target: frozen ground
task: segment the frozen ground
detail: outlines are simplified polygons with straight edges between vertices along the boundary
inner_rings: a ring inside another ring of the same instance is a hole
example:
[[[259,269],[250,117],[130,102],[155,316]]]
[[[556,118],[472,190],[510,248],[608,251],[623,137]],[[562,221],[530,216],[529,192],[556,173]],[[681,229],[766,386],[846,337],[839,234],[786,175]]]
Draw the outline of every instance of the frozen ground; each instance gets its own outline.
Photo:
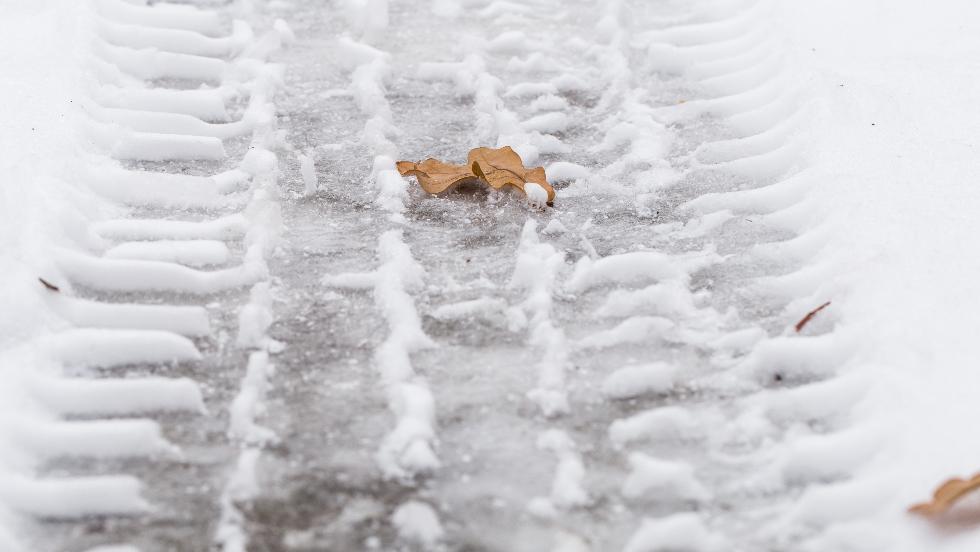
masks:
[[[402,550],[599,552],[974,550],[980,537],[971,503],[932,524],[904,512],[945,478],[976,471],[973,335],[977,326],[974,231],[977,117],[969,108],[979,88],[977,8],[962,0],[927,9],[914,3],[625,0],[420,0],[250,1],[182,6],[119,0],[0,2],[0,92],[13,110],[2,133],[0,200],[0,366],[6,383],[0,391],[0,549],[73,552]],[[553,208],[538,210],[516,195],[429,197],[393,170],[396,159],[458,159],[480,145],[515,147],[529,166],[544,165],[559,194]],[[829,301],[799,332],[793,325]]]

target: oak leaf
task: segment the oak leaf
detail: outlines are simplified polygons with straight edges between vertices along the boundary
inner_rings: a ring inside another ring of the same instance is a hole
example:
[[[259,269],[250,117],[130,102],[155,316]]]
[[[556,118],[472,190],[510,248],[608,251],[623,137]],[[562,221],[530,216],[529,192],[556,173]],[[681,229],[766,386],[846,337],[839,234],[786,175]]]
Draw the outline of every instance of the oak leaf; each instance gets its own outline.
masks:
[[[469,152],[466,165],[456,165],[429,158],[421,162],[399,161],[396,166],[401,176],[415,176],[425,192],[435,195],[440,194],[466,184],[479,183],[486,185],[496,190],[515,189],[525,194],[532,202],[552,204],[555,197],[555,191],[547,181],[543,167],[525,168],[522,159],[510,146],[495,149],[483,147],[473,149]]]
[[[934,492],[933,497],[931,502],[916,504],[909,508],[909,512],[929,516],[933,516],[941,514],[947,511],[958,501],[963,497],[971,492],[980,488],[980,472],[968,480],[957,478],[950,479],[938,487]]]

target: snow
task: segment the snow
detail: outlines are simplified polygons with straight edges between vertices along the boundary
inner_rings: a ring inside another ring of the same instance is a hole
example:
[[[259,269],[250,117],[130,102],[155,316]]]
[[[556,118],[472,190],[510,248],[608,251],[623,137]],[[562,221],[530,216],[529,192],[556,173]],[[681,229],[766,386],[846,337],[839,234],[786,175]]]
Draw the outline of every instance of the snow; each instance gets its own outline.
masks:
[[[67,366],[108,367],[122,365],[138,362],[173,362],[197,360],[201,359],[201,354],[190,339],[168,332],[155,330],[104,329],[86,328],[66,330],[54,335],[41,338],[38,345],[52,358]]]
[[[140,5],[122,0],[94,0],[94,5],[100,13],[113,18],[118,21],[152,27],[173,28],[194,31],[209,35],[216,35],[221,34],[223,27],[219,14],[211,11],[200,10],[194,7],[176,4],[163,4],[159,8]]]
[[[541,233],[547,235],[559,235],[568,232],[568,229],[562,223],[558,218],[553,218],[555,219],[550,220],[546,226],[542,229]]]
[[[389,407],[396,418],[396,427],[385,437],[378,450],[377,460],[385,476],[403,478],[438,468],[440,464],[434,449],[436,443],[434,398],[422,380],[415,376],[410,357],[413,352],[435,346],[424,332],[414,302],[407,289],[421,287],[424,271],[413,258],[410,249],[403,243],[401,230],[389,230],[379,238],[379,253],[382,263],[377,272],[374,290],[375,301],[382,310],[391,333],[375,353],[375,361],[383,384],[388,387]]]
[[[527,549],[664,551],[778,547],[797,550],[974,551],[980,531],[912,518],[905,511],[946,478],[977,472],[975,340],[978,208],[976,146],[980,7],[962,0],[942,4],[708,0],[687,3],[610,0],[594,6],[543,1],[409,2],[346,0],[324,14],[295,2],[271,2],[267,9],[343,20],[331,27],[290,26],[245,0],[216,11],[166,2],[42,0],[9,4],[0,23],[0,104],[5,105],[0,192],[0,443],[0,549],[18,551],[32,518],[138,514],[150,510],[136,477],[114,474],[77,476],[44,462],[124,459],[136,466],[178,454],[163,423],[136,416],[177,412],[178,436],[205,429],[234,443],[216,499],[214,542],[226,552],[248,549],[250,519],[240,507],[263,493],[264,447],[276,442],[269,408],[295,413],[268,398],[325,367],[310,363],[277,388],[274,355],[290,351],[270,337],[286,290],[270,272],[282,233],[309,230],[284,225],[279,204],[281,155],[296,156],[284,170],[303,193],[300,204],[336,214],[337,192],[362,210],[370,230],[356,234],[323,219],[345,244],[312,245],[307,259],[338,254],[337,268],[303,274],[354,326],[370,326],[377,335],[344,350],[366,350],[375,370],[361,383],[354,362],[333,386],[375,384],[380,422],[354,397],[358,446],[324,453],[371,465],[379,477],[368,487],[392,500],[370,510],[409,547],[439,548],[471,520],[475,531],[511,527]],[[548,210],[543,187],[525,186],[531,208],[499,217],[489,269],[440,286],[457,259],[433,246],[443,203],[429,202],[395,168],[404,151],[452,149],[464,142],[513,147],[528,165],[542,164],[559,190],[558,209]],[[309,92],[268,57],[297,41],[324,60],[323,92],[277,114],[275,91],[288,83]],[[316,108],[328,142],[295,147],[277,122],[312,117]],[[420,9],[451,29],[406,40],[405,15]],[[199,371],[201,359],[221,356],[222,374],[204,383],[159,375]],[[204,396],[220,402],[218,431],[184,416],[205,413]],[[498,247],[507,225],[523,226],[516,252]],[[514,470],[461,491],[446,481],[495,476]],[[793,324],[828,300],[830,304],[799,332]],[[492,345],[471,346],[476,322]],[[458,503],[463,508],[444,527],[439,516]],[[392,544],[372,534],[362,541],[378,549]],[[289,311],[283,333],[306,319]],[[152,79],[192,81],[172,90]],[[311,27],[344,31],[313,38]],[[407,123],[413,109],[434,117]],[[462,500],[480,493],[481,511]]]
[[[427,504],[416,501],[410,501],[400,505],[392,515],[392,520],[400,536],[404,539],[431,548],[443,537],[444,531],[433,508]]]
[[[516,84],[511,86],[504,92],[503,97],[508,98],[548,95],[554,94],[557,90],[555,86],[549,83],[533,82],[526,82]],[[559,117],[564,114],[557,113],[549,115],[551,117]],[[526,128],[526,130],[538,130],[534,128]]]
[[[663,339],[668,331],[676,327],[676,323],[667,318],[656,316],[634,316],[623,321],[612,328],[596,332],[579,340],[576,345],[579,348],[607,348],[625,344],[645,342],[656,339]]]
[[[205,409],[200,390],[196,383],[186,378],[156,378],[99,379],[85,379],[41,381],[31,387],[31,393],[36,399],[50,408],[55,413],[80,416],[136,414],[157,411],[181,411],[202,413]]]
[[[52,293],[47,298],[47,306],[64,319],[79,327],[154,330],[163,330],[191,337],[210,335],[211,330],[209,319],[205,309],[197,306],[153,305],[120,303],[106,303],[64,296],[60,294]]]
[[[13,444],[29,452],[44,458],[52,458],[70,456],[102,458],[151,456],[167,453],[173,454],[177,450],[162,437],[159,425],[153,420],[110,420],[63,422],[56,422],[37,425],[30,428],[14,427],[10,433]]]
[[[208,221],[196,222],[184,221],[126,219],[116,219],[97,222],[93,226],[94,231],[101,237],[111,239],[151,240],[158,239],[179,239],[183,240],[206,239],[223,240],[243,236],[246,230],[247,222],[244,216],[240,214],[234,214]]]
[[[85,552],[140,552],[136,547],[125,545],[120,545],[116,546],[112,545],[106,546],[101,546],[89,549]]]
[[[429,316],[444,321],[453,321],[471,319],[481,319],[514,332],[518,331],[526,327],[527,321],[525,314],[521,309],[509,306],[502,299],[485,296],[477,299],[442,305],[431,312]]]
[[[308,196],[314,195],[318,188],[318,181],[313,157],[309,154],[298,154],[297,156],[300,163],[300,168],[304,184],[304,193]]]
[[[223,550],[230,552],[245,552],[248,544],[248,537],[244,530],[244,516],[239,510],[237,504],[247,501],[258,494],[257,471],[257,465],[260,455],[260,449],[250,447],[243,449],[229,478],[220,499],[221,505],[221,515],[214,537],[216,543]]]
[[[692,467],[688,464],[655,458],[642,453],[631,453],[628,460],[631,467],[630,475],[622,483],[622,494],[628,498],[635,500],[661,500],[672,498],[695,502],[706,502],[712,498],[712,494],[697,478]]]
[[[178,291],[203,295],[254,283],[267,276],[267,269],[262,263],[250,263],[246,257],[245,264],[231,268],[208,271],[203,271],[168,262],[152,260],[106,259],[65,250],[60,250],[56,263],[75,282],[92,288],[119,291],[164,290]]]
[[[75,477],[53,478],[41,480],[28,480],[20,478],[5,478],[0,484],[0,497],[4,502],[16,504],[19,511],[36,516],[56,517],[66,519],[95,515],[124,515],[147,511],[151,506],[140,497],[140,482],[131,476],[91,476],[89,477]]]
[[[795,312],[805,312],[818,296],[834,299],[827,315],[836,321],[834,332],[861,335],[846,354],[833,357],[851,398],[861,388],[863,400],[841,399],[838,406],[850,410],[855,428],[867,428],[867,437],[880,441],[878,453],[848,467],[854,482],[817,487],[803,496],[801,508],[831,531],[810,543],[814,549],[842,548],[861,537],[891,550],[973,550],[980,544],[980,533],[972,529],[949,534],[934,531],[905,513],[905,507],[928,498],[933,488],[950,476],[968,476],[976,471],[977,443],[960,437],[974,432],[977,377],[973,335],[980,306],[975,292],[978,257],[974,246],[977,226],[971,216],[980,206],[975,184],[979,175],[974,144],[980,120],[972,108],[980,77],[973,56],[980,44],[976,3],[960,1],[929,5],[908,1],[892,2],[887,7],[831,0],[819,6],[796,2],[777,11],[775,22],[785,27],[792,62],[798,64],[816,115],[807,121],[809,177],[820,183],[803,196],[802,208],[815,215],[792,225],[803,234],[824,230],[825,241],[813,254],[813,261],[830,263],[836,273],[823,282],[808,281]],[[854,455],[862,447],[843,438],[838,447],[842,455]],[[832,515],[830,508],[843,508],[852,515]],[[827,350],[841,345],[825,343]]]
[[[591,176],[591,171],[586,167],[573,163],[565,161],[560,161],[549,164],[546,168],[546,174],[550,180],[558,182],[570,180],[587,179]]]
[[[528,107],[528,110],[532,112],[558,110],[563,110],[569,107],[568,101],[559,96],[552,94],[544,94],[546,95],[541,95],[534,99]],[[550,167],[548,173],[550,176]]]
[[[538,448],[552,451],[558,460],[552,483],[551,492],[548,498],[551,508],[566,509],[587,506],[591,501],[587,491],[584,487],[586,475],[584,464],[573,442],[566,432],[558,429],[550,429],[542,432],[538,437],[537,444]],[[542,505],[534,505],[531,510],[540,510]]]
[[[257,424],[255,420],[265,412],[264,400],[269,386],[269,380],[274,374],[274,367],[269,361],[268,353],[264,351],[257,351],[249,355],[245,376],[242,381],[240,390],[229,406],[229,436],[249,444],[258,444],[274,442],[276,438],[274,433],[270,430]]]
[[[685,276],[682,266],[668,255],[655,251],[639,251],[605,257],[595,262],[589,257],[582,257],[576,265],[575,270],[565,287],[570,291],[575,292],[585,291],[595,286],[607,284],[643,284],[651,281],[681,278]]]
[[[256,284],[251,288],[249,302],[240,309],[238,320],[238,336],[236,340],[236,346],[243,348],[252,348],[267,349],[273,352],[279,352],[282,345],[268,337],[267,332],[275,320],[272,310],[272,298],[269,282],[261,282]]]
[[[691,413],[682,408],[668,406],[636,414],[630,417],[617,420],[610,425],[609,436],[615,446],[621,447],[629,443],[646,440],[655,441],[682,440],[697,438],[701,433],[701,429]]]
[[[624,548],[624,552],[672,552],[676,551],[691,552],[713,552],[725,549],[724,543],[720,539],[709,532],[696,514],[692,513],[680,513],[663,518],[647,520],[631,538]]]
[[[196,305],[130,303],[117,297],[80,298],[75,295],[85,286],[109,292],[196,289],[203,294],[246,284],[267,274],[261,257],[275,244],[277,217],[272,200],[261,188],[274,182],[276,155],[256,146],[240,165],[209,177],[124,168],[110,158],[142,160],[224,159],[223,139],[254,131],[264,141],[275,114],[267,94],[280,73],[261,59],[270,49],[247,48],[250,59],[227,61],[208,56],[233,57],[244,51],[254,36],[248,24],[236,21],[229,36],[225,18],[214,11],[163,3],[146,6],[114,0],[75,3],[45,2],[11,4],[3,20],[1,71],[12,85],[2,90],[2,103],[19,107],[5,119],[11,131],[0,134],[5,154],[2,167],[13,183],[4,187],[0,210],[4,323],[0,336],[0,362],[9,393],[20,394],[21,413],[4,412],[0,434],[8,451],[0,471],[0,508],[34,516],[72,518],[90,515],[135,515],[149,510],[134,476],[110,475],[54,478],[33,473],[41,460],[175,456],[177,450],[163,439],[159,423],[134,415],[167,412],[205,413],[200,387],[190,379],[125,375],[134,365],[155,366],[163,371],[203,359],[196,344],[186,337],[210,337],[212,330],[206,308]],[[161,220],[158,208],[204,208],[218,213],[247,204],[245,212],[203,221]],[[191,78],[216,82],[216,87],[184,90],[151,88],[137,78]],[[226,264],[232,254],[225,241],[244,238],[246,249],[244,266],[207,272],[191,268]],[[225,103],[241,95],[251,97],[240,121],[231,121]],[[279,42],[290,40],[289,28],[277,23],[274,32]],[[4,531],[2,537],[4,550],[24,549]],[[144,210],[151,218],[131,219],[128,205]],[[59,416],[119,418],[59,421]],[[60,288],[51,291],[38,283],[39,275]],[[236,193],[247,185],[254,189],[250,199]]]
[[[527,331],[529,343],[542,352],[537,366],[538,376],[538,386],[527,394],[535,402],[545,416],[551,417],[567,413],[570,409],[565,388],[565,372],[567,368],[569,346],[563,330],[555,326],[550,318],[558,271],[564,266],[565,253],[556,250],[551,244],[540,242],[536,228],[536,223],[529,219],[523,227],[517,260],[509,287],[526,290],[526,296],[521,306],[529,322]]]
[[[159,240],[151,242],[129,242],[121,243],[105,251],[103,256],[108,258],[119,259],[165,261],[199,267],[203,266],[224,264],[228,259],[230,255],[227,245],[223,242],[215,240]]]
[[[662,283],[654,284],[638,290],[616,290],[609,294],[603,303],[596,311],[596,315],[604,317],[618,317],[635,315],[642,313],[653,313],[661,315],[675,317],[694,318],[700,314],[700,310],[697,305],[695,296],[681,283],[674,280],[669,280]]]
[[[135,89],[109,85],[105,85],[92,90],[92,99],[104,107],[132,109],[170,113],[181,113],[197,117],[204,121],[219,122],[227,122],[229,118],[225,103],[225,91],[219,88],[207,89]]]
[[[665,393],[670,391],[679,379],[678,368],[665,363],[654,363],[650,364],[626,366],[611,373],[604,381],[602,385],[602,394],[614,399],[626,399],[649,393]]]
[[[548,195],[547,191],[540,185],[533,183],[526,183],[524,186],[524,190],[527,196],[528,201],[530,205],[542,209],[543,209],[547,206]]]
[[[173,52],[215,57],[232,56],[240,52],[254,37],[251,27],[245,21],[234,21],[232,35],[216,38],[206,36],[194,31],[174,28],[149,28],[145,26],[115,23],[108,19],[99,19],[96,23],[97,34],[110,43],[138,48],[157,48]]]

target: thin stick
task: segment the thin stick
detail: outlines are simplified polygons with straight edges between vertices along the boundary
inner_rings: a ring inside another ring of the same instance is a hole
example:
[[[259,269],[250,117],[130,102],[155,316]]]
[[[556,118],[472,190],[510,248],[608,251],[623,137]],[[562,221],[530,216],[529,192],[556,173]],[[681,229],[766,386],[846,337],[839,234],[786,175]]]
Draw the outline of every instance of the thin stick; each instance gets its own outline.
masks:
[[[42,284],[49,290],[56,292],[60,291],[59,287],[49,282],[44,279],[39,277],[38,279],[40,282]]]
[[[815,309],[811,311],[798,322],[795,326],[795,330],[798,334],[814,316],[822,310],[831,304],[831,301],[828,301],[823,304]]]

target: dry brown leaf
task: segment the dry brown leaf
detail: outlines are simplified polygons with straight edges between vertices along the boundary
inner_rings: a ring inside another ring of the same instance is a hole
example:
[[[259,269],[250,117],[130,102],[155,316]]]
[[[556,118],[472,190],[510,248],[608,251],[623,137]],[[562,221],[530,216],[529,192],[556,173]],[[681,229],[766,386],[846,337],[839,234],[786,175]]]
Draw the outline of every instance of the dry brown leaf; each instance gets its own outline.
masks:
[[[423,190],[431,194],[439,194],[462,183],[479,180],[466,165],[454,165],[431,158],[429,158],[421,162],[417,163],[406,161],[399,161],[396,166],[401,176],[416,176]]]
[[[949,509],[964,496],[980,487],[980,472],[968,480],[957,478],[950,479],[941,485],[934,491],[933,498],[931,502],[917,504],[909,508],[909,512],[926,516],[933,516],[941,514]]]
[[[482,147],[473,149],[469,152],[466,165],[454,165],[430,158],[420,162],[399,161],[396,166],[401,176],[416,176],[423,190],[431,194],[441,194],[462,184],[479,182],[499,191],[509,187],[517,189],[534,200],[535,193],[529,193],[528,184],[535,184],[541,187],[547,195],[547,204],[552,204],[555,197],[554,189],[547,181],[543,167],[525,168],[519,155],[509,145],[497,149]]]

